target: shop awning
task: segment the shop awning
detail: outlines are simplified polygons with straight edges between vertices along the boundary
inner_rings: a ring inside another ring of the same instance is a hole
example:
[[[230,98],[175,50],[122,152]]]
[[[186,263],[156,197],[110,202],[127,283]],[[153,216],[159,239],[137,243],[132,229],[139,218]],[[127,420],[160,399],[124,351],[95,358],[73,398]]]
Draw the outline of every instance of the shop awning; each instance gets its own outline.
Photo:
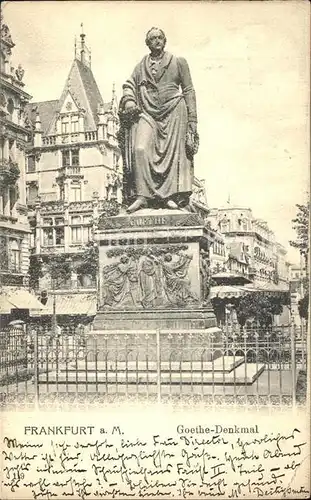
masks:
[[[236,298],[246,294],[246,293],[263,292],[284,292],[284,293],[289,291],[285,284],[263,283],[254,282],[254,283],[242,285],[220,285],[212,286],[210,292],[210,299],[217,297],[222,299],[225,298]]]
[[[10,314],[13,306],[12,305],[7,299],[4,293],[2,292],[1,291],[0,298],[0,314]]]
[[[251,281],[247,276],[241,273],[231,272],[218,272],[214,274],[212,274],[212,277],[216,282],[217,280],[222,281],[227,281],[235,282],[240,281],[242,285],[245,283],[250,283]]]
[[[243,286],[227,285],[215,285],[217,286],[212,286],[210,292],[210,298],[212,299],[217,297],[222,299],[227,298],[236,298],[250,292],[250,290],[246,289],[247,288]]]
[[[274,292],[289,292],[289,288],[285,283],[281,284],[281,283],[278,284],[266,282],[253,282],[253,283],[245,285],[245,286],[249,291],[253,291],[253,292],[257,291]]]
[[[35,295],[31,294],[28,290],[21,288],[7,288],[1,290],[0,307],[0,314],[10,314],[12,309],[24,309],[29,310],[29,315],[32,316],[41,315],[45,307],[37,298]]]
[[[56,315],[83,315],[92,316],[96,314],[97,307],[97,298],[95,293],[67,293],[66,295],[60,294],[55,294],[55,311]],[[45,311],[40,314],[51,315],[53,314],[53,307],[54,297],[53,295],[49,295]]]

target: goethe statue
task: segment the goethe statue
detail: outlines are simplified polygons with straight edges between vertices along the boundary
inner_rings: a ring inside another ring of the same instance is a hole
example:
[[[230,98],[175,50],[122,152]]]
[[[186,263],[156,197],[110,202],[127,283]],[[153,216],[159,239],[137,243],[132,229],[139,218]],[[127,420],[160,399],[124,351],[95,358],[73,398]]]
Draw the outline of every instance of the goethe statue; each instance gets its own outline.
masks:
[[[131,76],[123,86],[123,96],[121,100],[119,112],[121,124],[120,138],[124,167],[124,193],[128,206],[127,211],[131,213],[148,206],[175,208],[187,207],[192,190],[193,170],[193,157],[198,149],[196,99],[188,64],[184,58],[175,56],[165,51],[166,39],[164,32],[157,28],[151,28],[146,35],[146,43],[151,51],[135,67]]]

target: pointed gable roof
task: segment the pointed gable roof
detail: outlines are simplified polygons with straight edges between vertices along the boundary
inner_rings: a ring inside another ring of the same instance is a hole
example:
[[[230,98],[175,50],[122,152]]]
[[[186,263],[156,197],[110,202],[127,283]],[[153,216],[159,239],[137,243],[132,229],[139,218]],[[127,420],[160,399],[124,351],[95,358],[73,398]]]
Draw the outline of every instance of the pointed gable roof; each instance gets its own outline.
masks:
[[[60,111],[69,92],[78,108],[85,110],[84,121],[86,131],[96,131],[98,119],[97,114],[98,106],[104,104],[103,100],[92,72],[91,68],[81,62],[77,59],[74,60],[68,76],[61,96],[58,104],[57,111],[58,113]],[[51,123],[50,131],[53,128],[54,123]],[[55,115],[53,122],[55,121],[56,117]]]
[[[28,118],[33,125],[33,128],[35,128],[36,115],[39,114],[40,119],[41,123],[41,127],[43,134],[47,134],[56,111],[58,107],[58,100],[51,100],[49,101],[37,102],[31,103],[26,106],[26,111]]]

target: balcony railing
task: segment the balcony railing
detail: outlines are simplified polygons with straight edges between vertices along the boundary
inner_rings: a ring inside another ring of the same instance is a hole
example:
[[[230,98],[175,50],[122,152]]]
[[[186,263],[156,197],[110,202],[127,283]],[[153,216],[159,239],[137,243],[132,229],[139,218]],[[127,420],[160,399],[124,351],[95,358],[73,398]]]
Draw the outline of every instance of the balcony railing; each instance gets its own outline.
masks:
[[[17,218],[10,215],[0,214],[0,222],[5,222],[16,223],[18,219]]]
[[[57,145],[56,144],[57,140],[57,136],[55,135],[51,136],[47,136],[42,138],[42,142],[43,146]]]
[[[96,131],[91,131],[93,132],[86,132],[85,135],[85,141],[97,141],[98,139],[98,135]]]
[[[58,178],[63,177],[83,177],[82,171],[80,166],[64,166],[59,169]]]

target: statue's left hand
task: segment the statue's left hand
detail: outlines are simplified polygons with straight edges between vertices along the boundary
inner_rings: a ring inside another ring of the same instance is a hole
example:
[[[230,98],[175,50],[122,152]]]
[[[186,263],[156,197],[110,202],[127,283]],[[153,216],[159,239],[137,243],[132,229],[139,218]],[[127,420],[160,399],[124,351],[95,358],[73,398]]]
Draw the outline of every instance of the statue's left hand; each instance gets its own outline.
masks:
[[[197,132],[197,123],[192,121],[189,121],[188,124],[188,132],[194,134],[198,133]]]
[[[186,147],[187,155],[189,159],[192,159],[194,155],[198,152],[199,144],[199,136],[197,132],[197,124],[198,123],[189,121],[188,124],[187,136],[186,143]]]

